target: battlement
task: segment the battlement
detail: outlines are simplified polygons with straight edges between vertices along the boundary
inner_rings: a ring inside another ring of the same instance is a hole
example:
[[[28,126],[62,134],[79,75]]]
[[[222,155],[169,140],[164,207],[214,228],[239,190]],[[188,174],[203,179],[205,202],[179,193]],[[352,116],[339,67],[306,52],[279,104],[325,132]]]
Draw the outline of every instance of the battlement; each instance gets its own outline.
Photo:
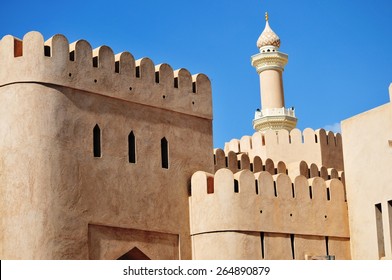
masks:
[[[323,129],[319,129],[315,131],[307,127],[302,133],[299,129],[294,129],[290,132],[283,130],[276,131],[270,130],[263,133],[259,132],[255,132],[252,136],[244,136],[240,139],[233,139],[225,144],[224,150],[227,155],[229,151],[236,153],[247,153],[251,158],[257,156],[264,158],[270,158],[276,162],[283,161],[287,163],[296,162],[303,160],[307,162],[315,163],[320,166],[325,166],[328,168],[335,168],[339,170],[343,170],[342,144],[342,139],[339,133],[328,132]]]
[[[336,179],[340,180],[345,186],[344,175],[344,171],[339,171],[334,168],[328,168],[324,166],[319,167],[312,162],[309,166],[305,161],[293,162],[287,165],[282,160],[275,164],[273,160],[269,158],[263,161],[259,156],[249,157],[247,153],[236,153],[230,150],[227,154],[221,149],[214,149],[214,168],[215,172],[222,168],[226,168],[235,173],[242,170],[249,170],[254,173],[262,171],[267,171],[272,175],[276,175],[281,173],[286,174],[293,180],[298,176],[301,175],[308,179],[316,177],[320,177],[325,180]]]
[[[191,75],[188,70],[182,68],[174,71],[169,64],[164,64],[155,65],[148,57],[135,60],[131,53],[123,52],[115,55],[109,47],[103,46],[93,49],[87,41],[79,40],[70,44],[64,35],[56,35],[45,41],[40,33],[32,31],[26,34],[21,40],[10,35],[4,36],[0,42],[0,87],[17,83],[39,83],[66,87],[89,92],[127,101],[164,109],[208,119],[212,119],[212,108],[211,85],[207,76],[203,74]]]
[[[248,170],[243,170],[236,173],[224,168],[219,170],[214,174],[199,171],[192,176],[191,187],[191,233],[196,234],[217,231],[240,231],[271,232],[323,236],[349,237],[347,209],[343,184],[338,179],[325,180],[319,177],[308,179],[304,176],[298,176],[292,181],[288,175],[284,174],[272,175],[268,172],[264,171],[253,173]]]

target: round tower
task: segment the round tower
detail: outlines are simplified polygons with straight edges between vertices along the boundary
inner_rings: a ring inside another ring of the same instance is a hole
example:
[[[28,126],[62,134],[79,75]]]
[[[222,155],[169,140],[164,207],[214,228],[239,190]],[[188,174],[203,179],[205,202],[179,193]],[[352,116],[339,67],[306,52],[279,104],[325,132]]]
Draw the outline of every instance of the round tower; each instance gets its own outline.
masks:
[[[253,121],[253,126],[256,131],[277,130],[285,129],[289,131],[296,127],[297,119],[295,116],[294,108],[285,108],[284,97],[283,82],[282,75],[284,68],[288,61],[288,55],[279,51],[280,43],[280,39],[276,33],[270,28],[268,20],[268,13],[265,13],[266,24],[264,29],[257,41],[257,46],[260,52],[257,54],[252,56],[251,59],[252,66],[255,67],[260,78],[260,88],[262,109],[255,112],[255,117]]]

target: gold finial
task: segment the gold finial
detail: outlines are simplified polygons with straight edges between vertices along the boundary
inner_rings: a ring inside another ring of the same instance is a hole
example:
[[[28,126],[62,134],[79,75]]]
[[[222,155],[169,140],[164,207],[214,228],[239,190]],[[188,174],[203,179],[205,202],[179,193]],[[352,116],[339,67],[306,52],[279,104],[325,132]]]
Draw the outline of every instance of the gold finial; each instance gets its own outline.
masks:
[[[268,21],[269,20],[268,13],[269,12],[265,12],[265,20]]]

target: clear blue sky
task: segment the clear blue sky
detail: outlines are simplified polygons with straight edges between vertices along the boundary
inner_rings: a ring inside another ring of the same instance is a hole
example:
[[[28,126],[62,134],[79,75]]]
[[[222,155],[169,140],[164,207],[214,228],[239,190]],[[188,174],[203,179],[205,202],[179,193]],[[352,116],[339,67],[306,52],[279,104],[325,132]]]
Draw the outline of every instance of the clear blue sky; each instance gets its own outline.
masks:
[[[257,53],[256,41],[264,26],[264,12],[269,11],[271,28],[281,37],[281,51],[289,55],[289,62],[284,73],[286,107],[295,106],[300,130],[309,127],[315,129],[338,123],[342,120],[385,103],[389,101],[388,87],[392,80],[392,0],[351,1],[333,0],[248,0],[244,1],[224,0],[201,0],[197,1],[173,0],[159,0],[65,1],[21,0],[16,2],[4,0],[1,5],[0,36],[11,34],[20,38],[30,30],[40,31],[46,39],[58,33],[64,34],[71,42],[80,39],[88,40],[93,48],[106,44],[116,52],[130,51],[136,58],[149,57],[157,64],[166,62],[175,69],[184,67],[194,74],[200,72],[207,74],[212,80],[214,116],[214,147],[221,147],[231,139],[253,134],[252,121],[255,109],[260,107],[259,83],[257,74],[250,64],[250,56]]]

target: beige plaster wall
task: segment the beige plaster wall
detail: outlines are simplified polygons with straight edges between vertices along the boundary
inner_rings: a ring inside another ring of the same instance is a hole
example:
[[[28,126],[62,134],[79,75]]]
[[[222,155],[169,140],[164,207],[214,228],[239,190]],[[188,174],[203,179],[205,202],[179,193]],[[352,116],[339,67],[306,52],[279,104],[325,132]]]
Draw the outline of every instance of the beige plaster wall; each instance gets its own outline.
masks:
[[[150,60],[144,59],[134,62],[132,55],[125,53],[115,56],[107,46],[93,51],[87,42],[82,40],[70,45],[63,36],[57,35],[45,42],[52,53],[44,52],[44,44],[41,34],[34,32],[26,35],[22,42],[8,35],[0,43],[0,62],[10,66],[0,68],[0,187],[1,204],[0,259],[67,259],[116,258],[136,247],[152,258],[175,258],[188,259],[192,257],[188,205],[189,187],[191,175],[198,170],[213,171],[211,88],[208,78],[203,75],[191,76],[185,69],[174,71],[167,64],[154,67]],[[90,226],[101,226],[113,229],[105,232],[105,241],[97,253]],[[93,157],[93,128],[97,123],[101,130],[102,157]],[[128,135],[132,130],[136,139],[136,163],[128,163]],[[169,169],[161,168],[161,140],[164,136],[169,144]],[[169,246],[171,254],[157,254],[162,246]],[[156,238],[167,240],[163,244],[156,242]],[[110,246],[114,246],[118,251],[108,251]],[[141,242],[140,235],[144,234],[145,239]],[[135,74],[138,67],[139,77]]]
[[[192,177],[192,194],[190,200],[191,232],[192,236],[202,236],[193,239],[194,254],[199,258],[203,258],[205,244],[210,244],[210,250],[215,252],[204,256],[208,257],[219,255],[221,246],[213,246],[217,235],[221,232],[263,232],[265,241],[265,258],[272,259],[292,259],[291,236],[304,236],[305,241],[297,247],[299,260],[305,258],[305,253],[320,253],[320,248],[324,248],[324,256],[326,251],[325,237],[336,238],[344,243],[349,244],[349,234],[347,210],[343,184],[337,179],[325,181],[319,177],[308,179],[303,176],[298,176],[293,182],[285,173],[272,176],[269,172],[263,171],[254,174],[247,169],[233,174],[231,170],[222,168],[214,174],[202,172],[196,172]],[[335,253],[343,259],[350,259],[348,248],[343,246],[341,251],[335,248]],[[227,244],[233,252],[240,251],[242,241]],[[323,241],[312,242],[315,238]],[[253,252],[247,257],[254,258]],[[269,236],[277,237],[269,240]],[[243,258],[239,254],[237,258]],[[200,249],[203,253],[196,250]]]
[[[282,72],[278,70],[265,70],[260,73],[260,87],[261,99],[262,109],[275,108],[281,108],[285,106],[284,99],[284,92],[283,87]]]
[[[392,138],[392,108],[390,103],[381,106],[348,119],[342,122],[342,127],[344,151],[344,161],[350,226],[351,246],[352,255],[353,259],[378,259],[384,255],[388,259],[392,258],[391,244],[392,234],[391,230],[392,224],[392,213],[391,208],[388,204],[388,201],[392,201],[391,175],[392,157],[392,149],[390,141]],[[382,218],[384,242],[381,242],[384,248],[385,253],[379,252],[376,224],[376,214],[375,205],[381,203],[382,209]]]
[[[235,153],[247,153],[250,158],[259,157],[264,161],[269,158],[276,162],[282,161],[288,164],[295,162],[306,161],[309,165],[313,163],[319,166],[323,166],[327,168],[334,168],[340,171],[344,170],[343,163],[342,138],[339,133],[327,132],[323,129],[315,130],[308,128],[303,131],[296,129],[289,132],[285,130],[281,130],[277,132],[271,130],[263,133],[257,132],[250,136],[243,136],[240,140],[233,139],[225,144],[224,150],[226,155],[231,151]]]
[[[261,259],[261,251],[260,234],[257,232],[241,232],[234,231],[230,232],[212,232],[204,234],[200,234],[192,236],[193,250],[193,259],[198,260],[252,260]]]

